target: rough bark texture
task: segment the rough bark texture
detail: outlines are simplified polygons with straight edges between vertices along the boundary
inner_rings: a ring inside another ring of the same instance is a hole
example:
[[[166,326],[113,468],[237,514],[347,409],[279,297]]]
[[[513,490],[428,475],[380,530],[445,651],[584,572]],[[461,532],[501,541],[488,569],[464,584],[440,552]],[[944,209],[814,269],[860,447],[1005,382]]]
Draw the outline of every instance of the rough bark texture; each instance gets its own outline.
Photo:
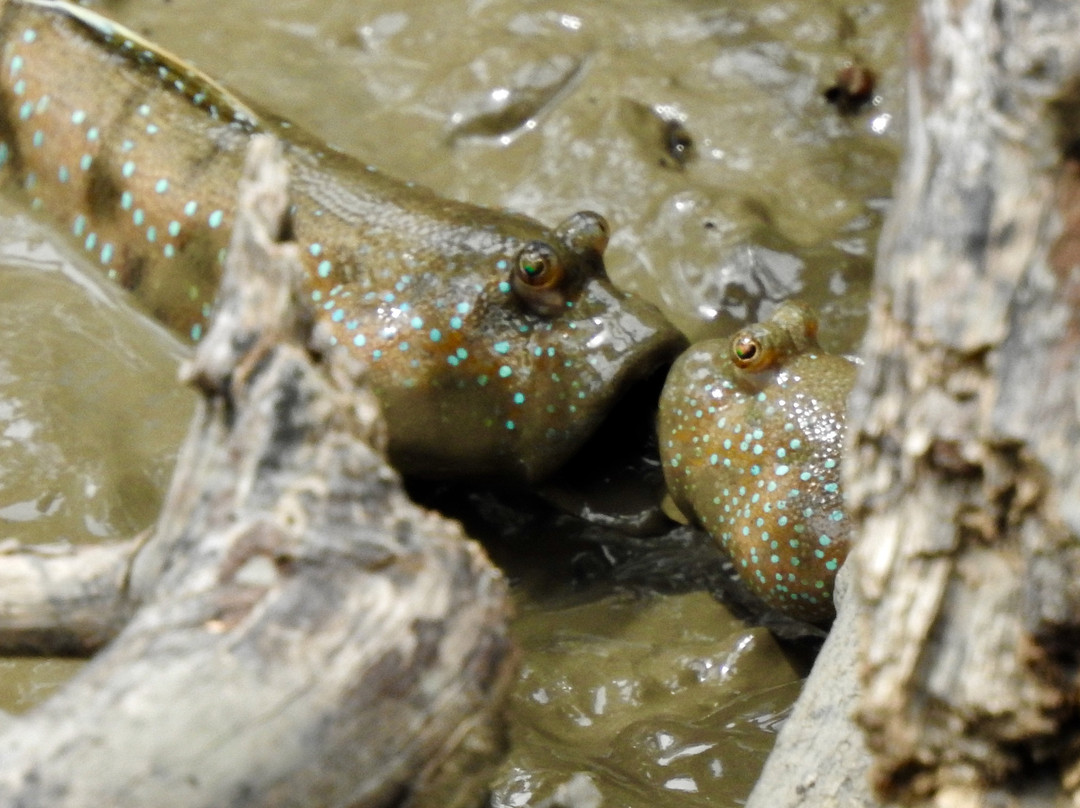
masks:
[[[1080,376],[1079,254],[1062,246],[1077,236],[1063,229],[1072,214],[1060,205],[1076,185],[1071,151],[1079,140],[1080,6],[1071,0],[924,0],[913,38],[907,149],[895,203],[881,246],[873,307],[862,368],[850,406],[849,501],[863,528],[855,558],[861,595],[867,602],[863,683],[858,715],[874,757],[872,781],[884,797],[942,805],[976,805],[1019,798],[1043,800],[1048,781],[1071,794],[1080,783],[1077,767],[1077,633],[1080,621],[1080,425],[1075,397]]]
[[[498,709],[513,665],[506,631],[507,595],[503,579],[456,524],[413,506],[372,444],[382,441],[377,407],[339,369],[332,371],[306,348],[310,328],[291,294],[299,268],[294,244],[276,242],[288,232],[284,168],[272,143],[262,140],[252,149],[217,322],[187,373],[206,392],[183,449],[162,517],[131,568],[129,596],[141,607],[120,633],[67,688],[0,734],[0,804],[47,808],[114,806],[354,806],[467,804],[478,799],[485,767],[501,736]]]
[[[1072,0],[923,0],[912,38],[907,146],[895,200],[882,240],[863,365],[850,403],[845,483],[860,539],[848,565],[856,585],[833,632],[854,632],[863,645],[856,656],[848,640],[827,643],[805,696],[786,728],[750,805],[874,805],[876,800],[935,806],[1080,805],[1079,645],[1080,631],[1080,163],[1080,6]],[[835,739],[846,734],[855,749],[851,713],[863,728],[868,755],[846,758]],[[874,791],[833,771],[846,764],[850,774],[866,769]],[[822,681],[832,684],[832,704],[820,710]],[[771,777],[787,780],[782,789],[768,789]]]

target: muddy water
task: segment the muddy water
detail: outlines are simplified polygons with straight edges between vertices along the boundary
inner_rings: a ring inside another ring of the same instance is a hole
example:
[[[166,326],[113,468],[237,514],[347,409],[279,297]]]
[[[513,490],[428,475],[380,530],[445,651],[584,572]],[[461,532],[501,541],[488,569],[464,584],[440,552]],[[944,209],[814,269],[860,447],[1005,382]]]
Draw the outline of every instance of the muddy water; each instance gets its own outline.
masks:
[[[773,302],[797,294],[820,306],[827,347],[851,350],[861,334],[873,251],[898,155],[902,49],[911,0],[851,5],[837,0],[728,3],[699,0],[440,0],[301,0],[272,4],[256,0],[128,0],[95,6],[195,62],[260,105],[299,122],[339,147],[457,198],[522,210],[553,224],[580,207],[603,211],[615,229],[607,260],[613,279],[659,304],[693,339],[728,332],[737,324],[767,315]],[[500,806],[533,805],[578,773],[612,805],[735,805],[746,795],[798,685],[799,671],[766,632],[747,629],[707,596],[628,594],[610,585],[574,586],[555,567],[543,570],[541,587],[520,570],[518,633],[525,650],[523,674],[513,698],[513,751],[496,794]],[[117,301],[119,297],[87,275],[76,251],[47,239],[20,213],[0,209],[0,419],[0,538],[85,540],[127,535],[152,521],[192,400],[172,382],[182,347]],[[4,662],[0,704],[24,710],[70,671],[66,663]],[[873,102],[858,115],[843,117],[821,97],[839,69],[856,59],[878,73]]]

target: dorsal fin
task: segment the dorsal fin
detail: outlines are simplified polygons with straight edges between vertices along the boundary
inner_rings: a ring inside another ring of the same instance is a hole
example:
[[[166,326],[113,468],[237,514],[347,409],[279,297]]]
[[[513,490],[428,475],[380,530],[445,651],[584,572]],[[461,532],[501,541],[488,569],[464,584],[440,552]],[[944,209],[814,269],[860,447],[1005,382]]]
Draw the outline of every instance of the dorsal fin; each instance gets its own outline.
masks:
[[[207,111],[212,118],[239,125],[251,132],[262,128],[258,115],[223,86],[192,65],[126,27],[91,10],[63,0],[16,0],[19,4],[61,14],[80,24],[90,33],[145,70],[156,72],[162,83],[173,91],[182,93],[197,106]]]

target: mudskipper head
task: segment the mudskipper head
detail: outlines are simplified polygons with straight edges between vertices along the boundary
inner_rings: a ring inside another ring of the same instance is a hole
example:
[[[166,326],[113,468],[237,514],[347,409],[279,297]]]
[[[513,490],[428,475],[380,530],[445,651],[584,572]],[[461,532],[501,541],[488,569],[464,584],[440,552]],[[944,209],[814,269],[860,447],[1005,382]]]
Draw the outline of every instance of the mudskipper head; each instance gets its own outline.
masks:
[[[385,308],[376,338],[362,337],[366,350],[376,343],[369,376],[384,407],[389,426],[391,459],[402,471],[427,476],[479,476],[502,480],[533,481],[550,474],[579,448],[629,386],[672,358],[682,344],[682,337],[651,304],[616,289],[606,275],[602,256],[608,240],[608,224],[598,213],[578,212],[552,230],[526,218],[501,214],[499,225],[443,250],[438,269],[410,276],[408,300]]]

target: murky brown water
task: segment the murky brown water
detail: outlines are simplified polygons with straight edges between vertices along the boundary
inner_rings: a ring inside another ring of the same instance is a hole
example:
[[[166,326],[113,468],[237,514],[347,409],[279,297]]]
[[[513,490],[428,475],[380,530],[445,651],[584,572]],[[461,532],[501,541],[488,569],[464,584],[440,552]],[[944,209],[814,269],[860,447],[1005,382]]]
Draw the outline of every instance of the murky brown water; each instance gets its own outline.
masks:
[[[521,210],[551,223],[582,207],[602,210],[616,228],[607,259],[612,278],[656,302],[692,337],[712,336],[768,312],[771,302],[798,294],[823,309],[823,339],[831,348],[852,349],[862,330],[873,249],[895,167],[902,78],[899,66],[911,2],[706,2],[702,0],[395,0],[301,0],[272,4],[251,0],[126,0],[97,6],[190,59],[248,97],[398,175],[422,181],[453,197]],[[586,772],[611,805],[735,805],[745,798],[798,685],[798,673],[766,632],[745,629],[707,595],[631,595],[601,583],[581,591],[547,577],[547,589],[521,587],[516,629],[527,653],[514,701],[514,750],[498,792],[498,805],[529,806],[577,772]],[[81,540],[128,535],[152,520],[193,400],[172,381],[181,346],[117,302],[118,296],[83,274],[75,252],[46,240],[22,215],[0,209],[0,322],[6,347],[0,351],[0,538]],[[856,117],[842,117],[821,98],[838,68],[855,58],[877,70],[879,101]],[[70,664],[3,661],[0,705],[25,709],[68,673]]]

